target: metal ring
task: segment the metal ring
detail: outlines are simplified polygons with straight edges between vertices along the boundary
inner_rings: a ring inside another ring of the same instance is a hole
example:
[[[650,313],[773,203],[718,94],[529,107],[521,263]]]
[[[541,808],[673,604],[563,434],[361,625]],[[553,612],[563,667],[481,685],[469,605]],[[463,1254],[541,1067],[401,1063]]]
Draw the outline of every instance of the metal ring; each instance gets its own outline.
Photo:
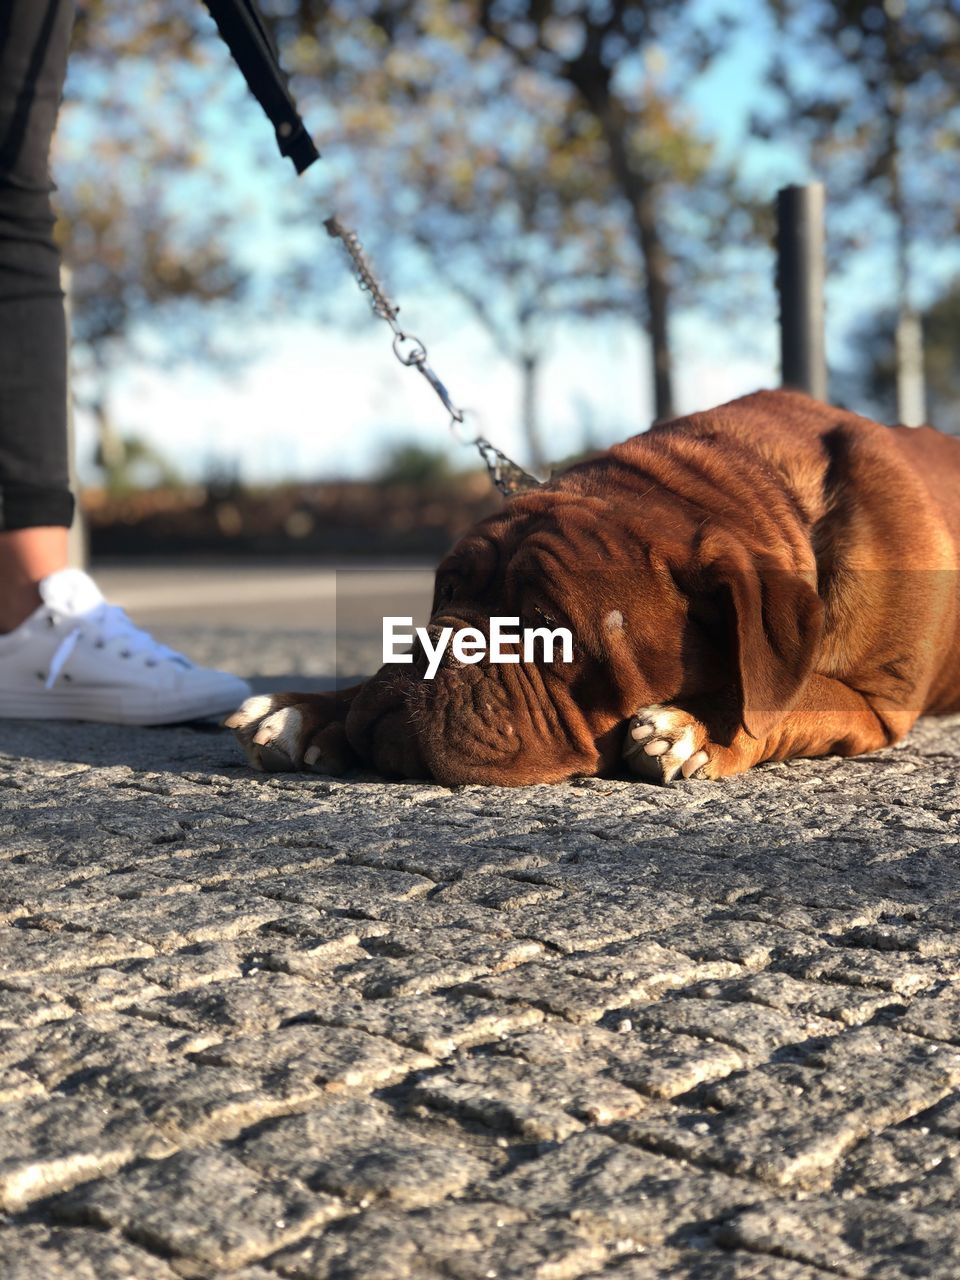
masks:
[[[427,352],[423,343],[413,335],[409,335],[401,331],[396,331],[393,341],[393,351],[398,360],[407,367],[420,364],[427,360]],[[406,356],[400,348],[405,341],[415,344],[413,350]]]

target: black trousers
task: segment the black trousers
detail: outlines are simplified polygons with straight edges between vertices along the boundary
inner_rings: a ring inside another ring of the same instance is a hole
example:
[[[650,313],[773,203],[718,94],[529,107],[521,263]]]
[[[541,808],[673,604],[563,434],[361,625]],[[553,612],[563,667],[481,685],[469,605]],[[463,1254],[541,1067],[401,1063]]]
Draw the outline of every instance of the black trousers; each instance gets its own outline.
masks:
[[[53,240],[54,217],[50,201],[49,150],[62,95],[75,0],[0,0],[0,531],[40,526],[70,526],[74,500],[68,488],[66,338],[59,254]]]

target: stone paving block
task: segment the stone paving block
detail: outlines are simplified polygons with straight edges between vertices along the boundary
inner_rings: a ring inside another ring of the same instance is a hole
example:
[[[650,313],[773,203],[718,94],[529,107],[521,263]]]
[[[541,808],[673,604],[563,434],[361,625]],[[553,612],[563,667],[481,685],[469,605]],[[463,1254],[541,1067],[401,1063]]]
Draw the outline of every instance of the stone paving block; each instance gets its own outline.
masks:
[[[0,1227],[0,1280],[181,1280],[176,1271],[166,1262],[116,1234],[87,1229],[73,1229],[32,1224],[13,1227]]]
[[[69,1018],[75,1010],[64,1000],[45,993],[43,989],[33,988],[28,981],[11,987],[0,985],[0,1030],[18,1030],[25,1027],[38,1026],[51,1021]]]
[[[902,996],[912,997],[943,981],[960,977],[960,956],[928,958],[902,953],[859,951],[849,948],[830,948],[810,957],[785,960],[780,967],[794,976],[813,980],[843,983],[858,987],[870,987],[890,991]]]
[[[585,954],[573,954],[561,961],[564,971],[598,982],[621,983],[643,982],[645,993],[650,999],[677,986],[686,986],[693,980],[705,977],[724,977],[744,972],[740,964],[719,958],[692,957],[687,953],[672,946],[666,946],[658,939],[643,937],[613,943]]]
[[[91,1093],[31,1097],[6,1105],[0,1112],[0,1208],[15,1213],[37,1199],[81,1181],[107,1174],[143,1154],[164,1154],[170,1147],[135,1104]]]
[[[679,995],[640,1005],[634,1005],[622,1011],[640,1031],[651,1028],[718,1041],[739,1050],[747,1061],[764,1060],[786,1045],[799,1044],[811,1038],[839,1034],[841,1028],[838,1024],[814,1015],[798,1017],[765,1006],[741,1002],[736,1003]]]
[[[27,1072],[15,1067],[0,1067],[0,1106],[34,1095],[44,1095],[46,1091],[40,1081]]]
[[[939,991],[935,996],[916,998],[896,1018],[894,1024],[899,1029],[937,1041],[960,1045],[960,985]]]
[[[155,990],[160,994],[175,993],[201,987],[216,981],[241,978],[247,968],[247,956],[260,940],[258,935],[242,943],[228,941],[195,943],[169,954],[160,955],[147,960],[123,963],[122,970],[132,981],[142,983],[141,1000],[153,999]]]
[[[776,1203],[737,1214],[719,1228],[718,1237],[723,1244],[808,1264],[856,1280],[955,1280],[960,1271],[960,1230],[955,1215],[928,1215],[865,1199],[845,1201],[827,1197],[799,1203]]]
[[[336,948],[306,943],[267,952],[262,960],[266,967],[306,977],[326,979],[351,990],[352,996],[379,999],[403,995],[416,996],[461,983],[473,977],[504,970],[539,956],[543,950],[540,943],[513,938],[483,940],[463,929],[401,930],[392,929],[381,936],[356,939],[356,946]]]
[[[576,1026],[553,1020],[536,1029],[511,1036],[496,1048],[500,1052],[521,1058],[538,1069],[545,1064],[574,1061],[580,1069],[609,1077],[649,1097],[668,1098],[684,1093],[705,1081],[724,1077],[746,1066],[746,1057],[730,1046],[689,1036],[650,1031],[640,1034],[629,1020],[612,1014],[611,1026],[616,1029],[590,1024]]]
[[[541,849],[527,848],[528,836],[514,845],[498,841],[495,826],[476,826],[469,822],[462,822],[450,830],[448,841],[443,839],[444,825],[434,816],[429,835],[411,839],[408,835],[381,840],[368,838],[354,855],[347,850],[346,860],[354,858],[368,866],[380,866],[423,876],[437,883],[452,882],[465,875],[504,875],[515,872],[527,873],[556,864],[558,856],[554,835]]]
[[[557,899],[564,895],[560,887],[526,881],[488,872],[463,875],[451,883],[442,886],[435,895],[434,900],[441,903],[468,902],[494,911],[513,911]]]
[[[953,1091],[939,1103],[916,1117],[916,1124],[933,1132],[951,1137],[960,1138],[960,1091]]]
[[[35,914],[47,914],[62,910],[66,912],[89,910],[94,907],[112,906],[120,902],[153,897],[197,892],[196,886],[190,883],[165,879],[154,874],[150,868],[141,866],[116,870],[76,878],[58,891],[51,890],[45,895],[43,908]]]
[[[357,916],[326,911],[321,908],[300,903],[286,902],[283,915],[265,924],[262,931],[264,936],[276,934],[312,941],[317,947],[325,943],[333,949],[339,946],[352,947],[362,940],[381,936],[389,931],[389,926],[377,921]]]
[[[610,1254],[610,1247],[560,1218],[537,1220],[520,1211],[492,1201],[454,1202],[404,1215],[376,1208],[339,1223],[321,1237],[307,1239],[268,1260],[281,1276],[301,1280],[425,1280],[542,1280],[578,1280],[589,1273],[592,1277]]]
[[[929,1132],[921,1117],[907,1125],[892,1128],[869,1138],[855,1147],[839,1167],[832,1188],[845,1198],[865,1195],[886,1200],[906,1208],[932,1212],[940,1211],[948,1215],[960,1207],[960,1140]]]
[[[260,1259],[343,1214],[347,1208],[336,1198],[310,1191],[291,1179],[261,1176],[227,1151],[200,1150],[175,1154],[166,1159],[147,1161],[116,1176],[85,1185],[62,1199],[56,1210],[63,1220],[114,1229],[158,1252],[228,1270]]]
[[[713,1249],[701,1251],[665,1249],[646,1250],[643,1256],[623,1259],[604,1269],[603,1280],[692,1280],[826,1280],[827,1276],[837,1274],[778,1257],[753,1255],[744,1251],[728,1252]],[[590,1276],[587,1280],[601,1280],[600,1273]]]
[[[651,875],[650,851],[645,849],[638,851],[617,837],[614,841],[605,841],[599,853],[577,849],[555,864],[526,873],[526,878],[565,889],[566,903],[558,902],[557,907],[582,908],[584,898],[602,901],[604,913],[611,912],[611,923],[623,926],[623,937],[651,936],[705,916],[704,904],[688,893],[671,889]],[[577,918],[569,910],[560,916],[571,926],[576,926]],[[545,911],[530,913],[532,920],[549,920],[550,915]],[[594,950],[587,940],[577,950]],[[605,942],[617,941],[617,937],[606,937]]]
[[[267,1031],[293,1018],[311,1015],[329,993],[327,989],[284,974],[264,972],[240,977],[211,981],[175,994],[138,1003],[130,1011],[145,1018],[159,1020],[190,1029],[246,1032]]]
[[[545,1016],[542,1010],[529,1006],[485,999],[468,994],[446,993],[421,996],[416,999],[379,999],[375,1001],[349,1001],[340,997],[331,1000],[323,1013],[329,1023],[355,1027],[422,1051],[434,1058],[444,1058],[461,1048],[503,1039],[522,1029],[541,1023]]]
[[[488,973],[487,966],[481,963],[460,960],[451,957],[438,958],[427,953],[416,957],[403,957],[373,956],[365,953],[351,962],[340,966],[330,974],[333,981],[349,989],[359,998],[377,999],[406,996],[414,997],[457,985]]]
[[[195,1062],[259,1071],[270,1088],[283,1092],[309,1085],[319,1088],[375,1088],[401,1079],[410,1072],[434,1066],[436,1061],[429,1055],[359,1029],[310,1023],[299,1023],[271,1030],[266,1035],[241,1037],[220,1041],[193,1054]]]
[[[815,900],[819,897],[817,882],[808,877],[807,889],[802,902],[793,897],[765,891],[752,895],[738,897],[735,907],[736,915],[742,920],[754,920],[794,932],[805,933],[815,939],[827,936],[840,936],[854,929],[868,926],[875,923],[883,913],[885,901],[859,894],[855,895],[853,900],[843,903],[844,894],[831,888],[832,902]]]
[[[605,900],[601,911],[590,895],[582,894],[571,898],[526,909],[521,918],[509,922],[518,935],[538,941],[562,953],[570,953],[592,950],[645,933],[645,923],[651,918],[645,913]],[[649,904],[654,919],[656,919],[656,903]],[[692,904],[687,903],[686,910],[693,914]],[[670,910],[676,909],[671,901]]]
[[[540,1063],[535,1074],[524,1061],[501,1056],[494,1060],[480,1055],[471,1057],[461,1056],[439,1072],[429,1075],[412,1086],[411,1100],[456,1116],[475,1120],[494,1129],[509,1130],[529,1141],[559,1141],[591,1124],[603,1125],[634,1115],[646,1105],[641,1095],[610,1078],[579,1070],[575,1060],[551,1064]]]
[[[153,948],[141,939],[129,935],[119,936],[109,931],[96,930],[89,932],[61,928],[55,924],[49,927],[0,927],[0,982],[21,980],[25,974],[86,970],[124,959],[154,955]]]
[[[703,1040],[689,1036],[649,1031],[636,1036],[636,1050],[610,1067],[610,1074],[626,1085],[653,1099],[670,1099],[686,1093],[703,1083],[722,1079],[747,1066],[747,1058],[731,1045]]]
[[[350,912],[376,919],[383,909],[391,905],[421,899],[434,888],[434,882],[421,875],[344,863],[339,865],[308,872],[257,880],[256,891],[270,898],[302,904],[329,911]]]
[[[543,945],[528,940],[514,939],[479,940],[462,929],[418,931],[414,941],[412,929],[400,932],[408,938],[405,946],[394,929],[380,937],[365,938],[351,951],[329,956],[325,967],[323,956],[303,958],[289,951],[269,956],[268,965],[306,976],[329,976],[335,983],[353,988],[359,996],[378,999],[404,995],[416,996],[462,983],[474,977],[502,971],[535,958],[543,952]]]
[[[516,916],[511,913],[501,912],[467,902],[443,902],[433,896],[423,899],[377,903],[375,919],[385,927],[396,926],[407,928],[440,929],[450,928],[471,930],[480,936],[493,938],[526,937],[526,912]]]
[[[134,1002],[166,994],[162,987],[145,983],[139,975],[128,967],[125,961],[116,967],[104,966],[89,970],[36,974],[22,980],[8,980],[6,984],[8,990],[22,993],[39,1007],[64,1004],[69,1012],[93,1013],[102,1010],[121,1009]]]
[[[849,986],[838,982],[806,981],[778,972],[762,972],[744,977],[718,981],[710,980],[687,987],[687,994],[710,999],[753,1002],[800,1018],[812,1016],[833,1019],[847,1026],[859,1025],[870,1020],[882,1009],[899,1004],[901,998],[891,992]]]
[[[378,937],[389,932],[390,926],[384,922],[331,914],[320,909],[300,904],[286,903],[283,915],[266,923],[257,935],[263,946],[285,946],[291,938],[305,948],[316,948],[319,956],[323,951],[334,952],[339,949],[350,950],[362,940]]]
[[[16,1066],[28,1072],[51,1091],[76,1078],[88,1084],[98,1083],[120,1070],[167,1062],[209,1042],[215,1035],[194,1033],[135,1018],[111,1014],[91,1014],[46,1024],[37,1029],[16,1031],[0,1031],[0,1066]]]
[[[608,1009],[625,1005],[632,999],[643,995],[647,988],[645,979],[633,979],[615,983],[595,981],[567,971],[556,961],[526,963],[508,972],[476,979],[464,985],[464,991],[494,1000],[515,1001],[529,1004],[574,1022],[591,1022],[599,1020]]]
[[[65,875],[63,865],[43,866],[31,857],[26,864],[9,860],[2,861],[3,874],[0,886],[0,923],[6,924],[20,917],[34,914],[53,901],[64,901],[64,895],[87,893],[87,900],[97,900],[97,894],[92,895],[84,888],[89,881],[104,880],[95,867],[88,872],[78,869]],[[109,893],[101,895],[107,899],[115,898],[116,894]],[[0,847],[7,842],[0,836]]]
[[[396,926],[378,937],[364,940],[363,947],[373,955],[422,957],[425,953],[443,959],[456,959],[490,972],[512,968],[519,964],[535,958],[545,951],[542,943],[512,936],[494,937],[479,935],[472,930],[453,928],[413,928]]]
[[[658,941],[695,959],[733,962],[748,969],[766,968],[775,957],[802,957],[819,952],[822,948],[805,933],[771,924],[742,919],[731,913],[691,921],[657,934]]]
[[[927,920],[906,923],[882,920],[872,924],[854,927],[837,938],[837,944],[880,951],[907,952],[926,957],[943,957],[955,959],[960,953],[960,932],[941,929],[934,926]]]
[[[789,1061],[768,1063],[721,1081],[704,1085],[691,1096],[703,1108],[686,1113],[650,1110],[621,1126],[622,1136],[647,1147],[756,1177],[777,1186],[819,1184],[854,1142],[930,1108],[960,1082],[960,1054],[877,1026],[846,1031],[826,1041],[812,1042]]]
[[[252,932],[283,913],[283,906],[268,897],[215,891],[160,895],[105,906],[97,912],[97,919],[111,932],[138,939],[161,952],[174,951],[194,943],[210,940],[221,941]],[[44,924],[75,925],[78,915],[55,910],[30,918]],[[149,953],[128,951],[128,955]]]
[[[132,1070],[118,1069],[104,1084],[104,1090],[114,1097],[131,1101],[170,1143],[179,1146],[233,1136],[243,1128],[267,1118],[287,1113],[313,1099],[320,1090],[308,1079],[275,1081],[256,1071],[201,1065],[187,1061]]]
[[[244,1135],[233,1151],[246,1163],[262,1172],[296,1178],[311,1188],[335,1194],[363,1208],[380,1199],[405,1208],[420,1208],[461,1193],[470,1184],[489,1176],[503,1161],[503,1153],[496,1147],[485,1146],[486,1158],[481,1158],[481,1146],[447,1127],[416,1125],[404,1119],[392,1108],[368,1098],[333,1099],[323,1107],[261,1125]]]
[[[627,1237],[636,1245],[682,1243],[687,1233],[702,1233],[705,1224],[763,1200],[767,1194],[758,1184],[621,1144],[598,1132],[590,1131],[577,1134],[504,1176],[492,1188],[494,1198],[537,1217],[562,1216],[603,1241]]]
[[[201,853],[188,849],[175,851],[150,860],[149,872],[155,879],[195,886],[216,887],[234,885],[241,876],[246,886],[255,885],[257,881],[282,875],[302,874],[333,865],[337,859],[334,850],[322,851],[312,847],[299,849],[286,846],[254,847],[239,849],[223,849]]]

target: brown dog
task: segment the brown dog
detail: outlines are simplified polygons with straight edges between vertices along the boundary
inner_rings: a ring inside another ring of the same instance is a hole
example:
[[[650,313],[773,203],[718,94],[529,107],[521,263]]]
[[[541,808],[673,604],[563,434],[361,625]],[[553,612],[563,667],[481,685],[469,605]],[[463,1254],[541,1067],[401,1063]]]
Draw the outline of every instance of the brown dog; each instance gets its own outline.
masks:
[[[463,665],[448,657],[433,680],[424,679],[425,660],[382,668],[372,679],[341,694],[288,694],[250,699],[228,722],[257,766],[337,772],[357,763],[399,777],[432,777],[441,782],[516,785],[615,772],[623,765],[651,780],[732,775],[762,761],[871,751],[902,738],[920,714],[960,711],[960,442],[928,429],[890,428],[786,390],[757,393],[712,410],[658,426],[514,499],[464,537],[438,568],[430,628],[484,627],[491,615],[519,616],[526,625],[566,625],[576,641],[571,662]]]

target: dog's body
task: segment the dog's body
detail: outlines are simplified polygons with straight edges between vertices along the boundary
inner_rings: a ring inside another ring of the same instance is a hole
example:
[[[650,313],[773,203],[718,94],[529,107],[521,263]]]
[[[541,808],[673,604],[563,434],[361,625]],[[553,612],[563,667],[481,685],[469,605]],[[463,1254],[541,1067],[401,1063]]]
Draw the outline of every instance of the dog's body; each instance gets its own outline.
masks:
[[[422,680],[422,666],[386,666],[368,682],[338,695],[284,695],[250,700],[230,721],[256,765],[337,772],[357,762],[399,776],[513,785],[615,771],[623,765],[652,780],[734,774],[762,761],[829,754],[854,755],[888,745],[905,734],[920,714],[960,711],[960,442],[928,429],[889,428],[790,391],[759,392],[714,410],[662,424],[516,498],[465,536],[438,569],[431,626],[481,627],[493,614],[571,628],[576,646],[572,663],[464,666],[448,660],[433,681]]]

